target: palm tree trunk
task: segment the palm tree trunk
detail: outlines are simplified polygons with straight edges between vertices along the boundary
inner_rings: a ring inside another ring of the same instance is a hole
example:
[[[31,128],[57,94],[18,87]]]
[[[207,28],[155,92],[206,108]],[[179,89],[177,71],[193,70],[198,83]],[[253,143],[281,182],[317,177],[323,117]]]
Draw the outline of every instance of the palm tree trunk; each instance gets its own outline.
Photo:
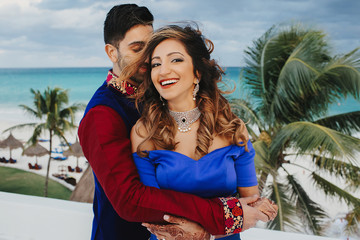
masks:
[[[49,158],[47,166],[47,171],[45,180],[44,195],[46,198],[48,195],[48,186],[49,174],[51,158],[52,146],[52,130],[50,130],[49,144],[50,146],[49,145],[50,151]]]

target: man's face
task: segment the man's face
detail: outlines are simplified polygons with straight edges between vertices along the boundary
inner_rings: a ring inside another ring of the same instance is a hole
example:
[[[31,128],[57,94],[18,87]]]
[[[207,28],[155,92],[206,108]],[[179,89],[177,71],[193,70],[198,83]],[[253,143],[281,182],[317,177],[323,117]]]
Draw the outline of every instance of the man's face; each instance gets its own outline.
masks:
[[[133,60],[137,53],[144,48],[150,37],[153,31],[152,26],[146,25],[136,25],[126,32],[124,39],[120,42],[117,49],[118,53],[118,59],[119,59],[117,63],[120,70],[125,66],[132,60]],[[140,84],[143,80],[143,76],[147,68],[140,68],[136,74],[130,79]]]

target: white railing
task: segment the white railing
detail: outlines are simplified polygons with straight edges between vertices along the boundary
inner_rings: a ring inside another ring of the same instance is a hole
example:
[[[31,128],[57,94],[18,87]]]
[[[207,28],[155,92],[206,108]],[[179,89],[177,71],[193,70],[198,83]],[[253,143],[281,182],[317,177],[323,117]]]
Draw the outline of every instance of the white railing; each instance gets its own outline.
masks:
[[[0,192],[0,239],[3,240],[68,240],[90,240],[93,213],[92,212],[92,204],[75,202],[55,199],[31,196]],[[332,238],[320,237],[286,232],[272,231],[264,229],[255,228],[246,231],[240,235],[243,240],[335,240]]]

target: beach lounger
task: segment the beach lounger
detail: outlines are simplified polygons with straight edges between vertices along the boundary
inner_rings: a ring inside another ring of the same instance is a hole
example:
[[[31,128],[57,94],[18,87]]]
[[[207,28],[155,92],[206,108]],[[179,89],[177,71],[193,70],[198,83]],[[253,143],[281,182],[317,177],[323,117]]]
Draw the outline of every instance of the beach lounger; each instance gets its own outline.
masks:
[[[70,166],[68,166],[68,171],[70,172],[74,172],[76,170]]]
[[[84,170],[83,169],[77,166],[76,168],[75,166],[75,172],[80,173]]]
[[[34,169],[38,170],[42,169],[42,166],[41,165],[35,164]]]
[[[30,163],[28,163],[29,170],[30,169],[34,169],[35,167]]]
[[[51,157],[55,160],[59,160],[62,161],[67,159],[67,157],[62,157],[59,156],[55,157]]]
[[[17,160],[10,158],[9,162],[13,164],[17,162]]]
[[[72,177],[68,177],[64,179],[65,181],[66,182],[74,186],[76,186],[76,179]]]

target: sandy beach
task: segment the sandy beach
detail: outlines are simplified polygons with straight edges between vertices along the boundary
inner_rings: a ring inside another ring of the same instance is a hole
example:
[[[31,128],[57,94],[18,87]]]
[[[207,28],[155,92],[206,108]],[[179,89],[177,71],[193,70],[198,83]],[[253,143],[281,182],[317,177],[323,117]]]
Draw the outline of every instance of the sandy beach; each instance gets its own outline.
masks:
[[[60,173],[67,174],[68,177],[72,177],[76,179],[76,182],[79,182],[83,172],[87,168],[88,164],[84,157],[79,157],[79,167],[83,169],[82,173],[70,172],[67,170],[68,166],[75,168],[76,166],[76,158],[73,156],[69,156],[65,161],[51,159],[50,168],[49,174],[50,178],[62,184],[71,190],[74,190],[74,186],[60,179],[53,176],[53,174]],[[39,170],[29,169],[28,163],[34,165],[36,161],[36,157],[31,157],[22,155],[23,149],[20,148],[12,150],[12,158],[18,161],[14,164],[8,163],[4,163],[0,162],[0,166],[12,167],[24,170],[38,174],[46,177],[46,172],[48,161],[49,156],[47,155],[38,158],[38,164],[42,166],[42,169]],[[4,130],[15,125],[25,123],[32,122],[30,121],[26,122],[26,121],[19,119],[10,119],[9,120],[1,119],[0,122],[0,139],[1,141],[5,139],[9,136],[10,132],[3,133]],[[33,130],[30,128],[26,128],[19,130],[13,130],[12,134],[15,138],[19,140],[26,146],[26,143],[31,136]],[[69,148],[60,146],[60,142],[58,138],[54,136],[53,141],[53,150],[59,151],[66,150]],[[66,133],[66,139],[71,143],[75,143],[77,134],[77,129]],[[9,160],[9,149],[0,148],[0,157],[4,157]],[[49,142],[40,142],[39,144],[49,150]],[[54,153],[51,155],[54,157],[59,156],[60,158],[63,154]],[[48,136],[42,134],[41,139],[48,139]],[[65,169],[65,171],[61,170]]]

